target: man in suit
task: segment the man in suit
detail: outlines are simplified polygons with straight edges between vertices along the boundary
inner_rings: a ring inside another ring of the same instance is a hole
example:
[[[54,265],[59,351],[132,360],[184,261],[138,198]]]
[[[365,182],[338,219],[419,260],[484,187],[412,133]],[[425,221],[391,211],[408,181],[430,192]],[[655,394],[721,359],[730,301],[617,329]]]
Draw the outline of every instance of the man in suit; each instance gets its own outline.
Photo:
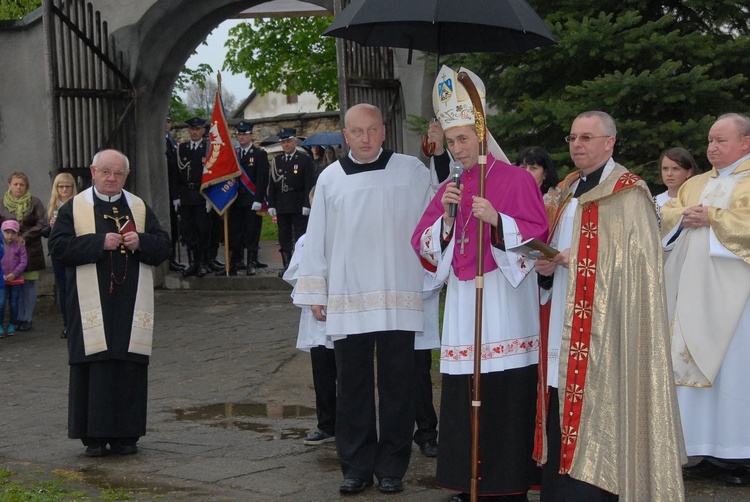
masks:
[[[283,266],[283,270],[278,273],[281,278],[288,267],[296,241],[306,232],[308,216],[310,212],[309,193],[315,183],[315,170],[311,156],[297,150],[296,131],[292,129],[284,129],[278,135],[281,141],[283,153],[275,157],[275,164],[272,169],[268,195],[269,213],[272,217],[277,215],[280,250]]]
[[[236,151],[242,172],[239,185],[237,198],[231,206],[229,215],[230,261],[229,275],[237,275],[238,267],[246,247],[249,248],[259,220],[257,213],[262,207],[262,202],[265,196],[268,183],[269,169],[268,157],[266,152],[254,147],[253,124],[246,121],[242,121],[238,124],[236,133],[239,145]],[[256,274],[253,255],[251,251],[245,274],[251,276]],[[219,271],[216,275],[224,275],[225,271]]]

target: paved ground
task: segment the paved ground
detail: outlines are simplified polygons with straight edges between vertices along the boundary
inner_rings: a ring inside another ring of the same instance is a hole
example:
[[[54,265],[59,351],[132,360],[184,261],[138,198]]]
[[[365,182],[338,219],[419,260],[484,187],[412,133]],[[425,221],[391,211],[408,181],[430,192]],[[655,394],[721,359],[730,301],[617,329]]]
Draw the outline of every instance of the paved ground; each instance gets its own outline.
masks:
[[[357,497],[340,497],[337,490],[341,476],[333,444],[308,448],[301,440],[315,424],[309,357],[294,349],[299,312],[289,301],[289,289],[273,275],[279,269],[269,269],[258,277],[206,278],[182,283],[174,273],[169,278],[181,290],[157,290],[155,347],[150,370],[148,433],[139,443],[140,453],[130,457],[84,458],[82,444],[66,437],[67,382],[66,345],[59,337],[60,319],[50,297],[41,298],[32,331],[0,341],[0,466],[15,472],[51,473],[60,472],[75,477],[81,487],[119,486],[135,493],[131,500],[243,501],[310,501],[337,500],[447,501],[448,494],[433,488],[435,460],[423,457],[415,446],[404,493],[387,497],[372,489]],[[688,501],[750,501],[750,488],[732,489],[719,484],[695,483],[688,484]],[[436,393],[439,389],[439,375],[435,374]]]

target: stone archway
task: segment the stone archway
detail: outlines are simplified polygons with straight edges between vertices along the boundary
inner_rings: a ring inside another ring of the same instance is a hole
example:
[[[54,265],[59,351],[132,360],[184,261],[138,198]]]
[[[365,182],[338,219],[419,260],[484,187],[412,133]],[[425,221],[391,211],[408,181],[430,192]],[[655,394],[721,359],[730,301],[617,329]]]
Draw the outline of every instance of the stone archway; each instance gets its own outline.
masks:
[[[195,49],[218,24],[244,10],[264,2],[256,0],[214,0],[210,2],[159,0],[150,6],[136,23],[124,27],[114,32],[115,37],[130,49],[129,59],[131,66],[132,82],[138,94],[136,109],[136,126],[139,131],[136,165],[149,166],[146,176],[138,177],[137,191],[152,202],[159,217],[166,221],[169,201],[166,191],[166,166],[163,153],[164,110],[167,110],[173,85],[185,63]],[[333,10],[332,0],[304,0],[310,3]],[[154,169],[150,166],[163,166],[163,169]]]

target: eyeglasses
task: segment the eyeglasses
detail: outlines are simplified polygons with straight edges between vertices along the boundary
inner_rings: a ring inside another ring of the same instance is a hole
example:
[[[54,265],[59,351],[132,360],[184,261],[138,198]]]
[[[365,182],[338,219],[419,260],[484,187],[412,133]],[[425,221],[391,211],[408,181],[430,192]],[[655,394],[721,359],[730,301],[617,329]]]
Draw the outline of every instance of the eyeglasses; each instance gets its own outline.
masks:
[[[101,175],[107,178],[113,174],[116,178],[121,178],[125,177],[128,173],[128,171],[115,171],[109,168],[103,168],[95,167],[96,171]]]
[[[601,135],[597,136],[588,134],[584,134],[578,135],[572,134],[564,137],[564,140],[568,143],[574,143],[577,139],[584,143],[590,142],[593,138],[607,138],[611,136],[607,135]]]
[[[71,189],[72,187],[72,185],[58,185],[58,188],[61,189]]]
[[[380,133],[382,126],[372,126],[366,130],[369,135],[375,135]],[[361,128],[355,128],[348,131],[355,137],[361,137],[365,132],[365,130]]]

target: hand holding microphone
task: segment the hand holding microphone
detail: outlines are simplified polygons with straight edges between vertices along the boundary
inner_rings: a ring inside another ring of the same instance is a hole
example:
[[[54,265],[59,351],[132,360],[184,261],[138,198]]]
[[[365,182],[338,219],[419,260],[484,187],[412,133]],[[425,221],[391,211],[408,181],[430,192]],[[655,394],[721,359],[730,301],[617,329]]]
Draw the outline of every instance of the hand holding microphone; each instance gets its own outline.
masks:
[[[460,177],[463,172],[463,166],[460,162],[456,161],[451,161],[450,181],[454,183],[458,190],[460,187]],[[450,217],[455,218],[457,211],[457,203],[452,203],[449,207],[448,214]]]

